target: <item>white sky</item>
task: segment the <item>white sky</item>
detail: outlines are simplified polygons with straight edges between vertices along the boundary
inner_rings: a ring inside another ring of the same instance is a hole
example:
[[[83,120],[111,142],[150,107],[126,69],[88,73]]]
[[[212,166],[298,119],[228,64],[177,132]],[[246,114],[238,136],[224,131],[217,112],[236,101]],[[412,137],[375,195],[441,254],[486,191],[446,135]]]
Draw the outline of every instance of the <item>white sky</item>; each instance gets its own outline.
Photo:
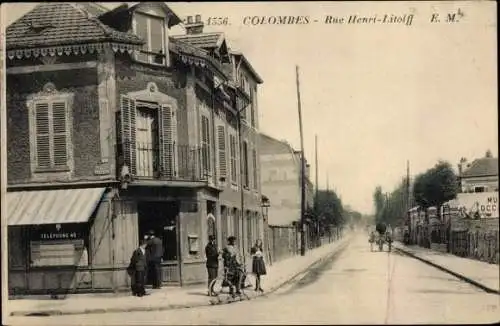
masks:
[[[386,2],[378,3],[364,2],[326,3],[322,2],[228,3],[173,3],[169,6],[182,18],[188,15],[201,14],[204,21],[209,17],[229,17],[232,26],[205,27],[205,31],[225,31],[230,46],[243,52],[264,80],[259,92],[260,130],[279,139],[285,139],[298,149],[300,145],[298,123],[295,75],[295,64],[299,65],[306,154],[314,172],[314,134],[319,138],[319,188],[325,188],[328,173],[330,186],[336,189],[344,203],[364,213],[373,211],[372,194],[376,185],[381,185],[385,191],[390,191],[406,172],[406,161],[410,160],[411,174],[417,174],[433,166],[441,158],[455,165],[462,156],[472,159],[483,156],[488,148],[498,157],[496,35],[496,2],[450,2]],[[398,25],[327,25],[322,23],[326,14],[338,16],[411,13],[415,14],[412,26]],[[305,25],[273,25],[247,26],[242,24],[244,16],[308,15],[321,22]],[[429,24],[431,12],[445,14],[460,8],[464,14],[459,23]],[[5,5],[4,21],[9,24],[35,6],[30,3]]]

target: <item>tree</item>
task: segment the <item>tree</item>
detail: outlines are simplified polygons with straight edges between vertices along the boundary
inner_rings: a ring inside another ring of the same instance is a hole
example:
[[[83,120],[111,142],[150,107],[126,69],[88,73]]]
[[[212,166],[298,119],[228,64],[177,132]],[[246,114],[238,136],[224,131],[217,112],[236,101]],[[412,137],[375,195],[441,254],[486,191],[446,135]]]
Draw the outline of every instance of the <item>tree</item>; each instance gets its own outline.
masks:
[[[344,212],[341,200],[334,191],[330,190],[319,190],[317,196],[317,201],[316,210],[314,215],[324,220],[326,224],[335,225],[340,225],[344,223]]]
[[[450,164],[444,161],[439,161],[434,167],[419,175],[417,177],[415,181],[413,192],[415,200],[419,206],[426,208],[434,206],[438,208],[444,203],[455,198],[458,191],[458,186],[457,177]]]
[[[493,156],[491,150],[488,149],[486,152],[485,157],[488,158],[492,158]]]

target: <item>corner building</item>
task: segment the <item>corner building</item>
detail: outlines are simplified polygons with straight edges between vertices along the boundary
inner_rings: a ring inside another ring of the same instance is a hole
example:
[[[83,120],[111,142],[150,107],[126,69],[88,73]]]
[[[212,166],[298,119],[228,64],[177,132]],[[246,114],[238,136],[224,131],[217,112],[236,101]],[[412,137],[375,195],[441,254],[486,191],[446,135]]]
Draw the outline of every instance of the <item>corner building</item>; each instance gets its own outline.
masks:
[[[164,246],[162,277],[164,284],[182,285],[206,282],[204,247],[210,235],[215,234],[221,247],[229,234],[238,236],[242,253],[249,257],[250,245],[256,238],[263,238],[257,135],[258,130],[257,87],[263,82],[243,54],[229,50],[222,33],[211,46],[195,44],[190,37],[172,37],[169,32],[182,21],[166,4],[146,2],[131,6],[125,4],[111,10],[92,3],[42,3],[9,26],[6,31],[8,184],[6,220],[9,234],[9,294],[112,291],[131,286],[126,271],[132,251],[138,246],[139,239],[151,228],[162,238]],[[197,37],[207,37],[197,16],[186,28],[189,34],[198,29]]]

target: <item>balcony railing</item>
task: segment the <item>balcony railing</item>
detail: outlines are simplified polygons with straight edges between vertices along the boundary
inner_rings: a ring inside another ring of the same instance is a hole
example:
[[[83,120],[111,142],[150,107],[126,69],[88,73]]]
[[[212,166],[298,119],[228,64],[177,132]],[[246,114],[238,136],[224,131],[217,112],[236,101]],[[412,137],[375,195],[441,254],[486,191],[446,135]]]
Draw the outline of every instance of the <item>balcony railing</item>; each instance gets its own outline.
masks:
[[[167,144],[162,145],[150,143],[136,142],[132,147],[128,141],[118,145],[118,159],[128,165],[130,172],[135,179],[144,180],[187,181],[208,181],[208,173],[203,169],[202,158],[202,148],[185,145]]]

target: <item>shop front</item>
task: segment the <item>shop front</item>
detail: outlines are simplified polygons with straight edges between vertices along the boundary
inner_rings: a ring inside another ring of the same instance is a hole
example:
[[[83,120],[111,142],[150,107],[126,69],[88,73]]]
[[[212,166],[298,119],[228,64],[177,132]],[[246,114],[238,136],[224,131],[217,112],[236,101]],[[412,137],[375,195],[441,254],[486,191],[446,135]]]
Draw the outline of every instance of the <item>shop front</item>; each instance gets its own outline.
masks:
[[[36,294],[65,293],[91,289],[93,278],[90,272],[92,264],[93,250],[95,249],[92,226],[95,220],[99,218],[98,209],[105,192],[106,188],[87,188],[79,189],[19,191],[7,193],[8,250],[9,256],[9,294],[20,294],[31,293]]]

